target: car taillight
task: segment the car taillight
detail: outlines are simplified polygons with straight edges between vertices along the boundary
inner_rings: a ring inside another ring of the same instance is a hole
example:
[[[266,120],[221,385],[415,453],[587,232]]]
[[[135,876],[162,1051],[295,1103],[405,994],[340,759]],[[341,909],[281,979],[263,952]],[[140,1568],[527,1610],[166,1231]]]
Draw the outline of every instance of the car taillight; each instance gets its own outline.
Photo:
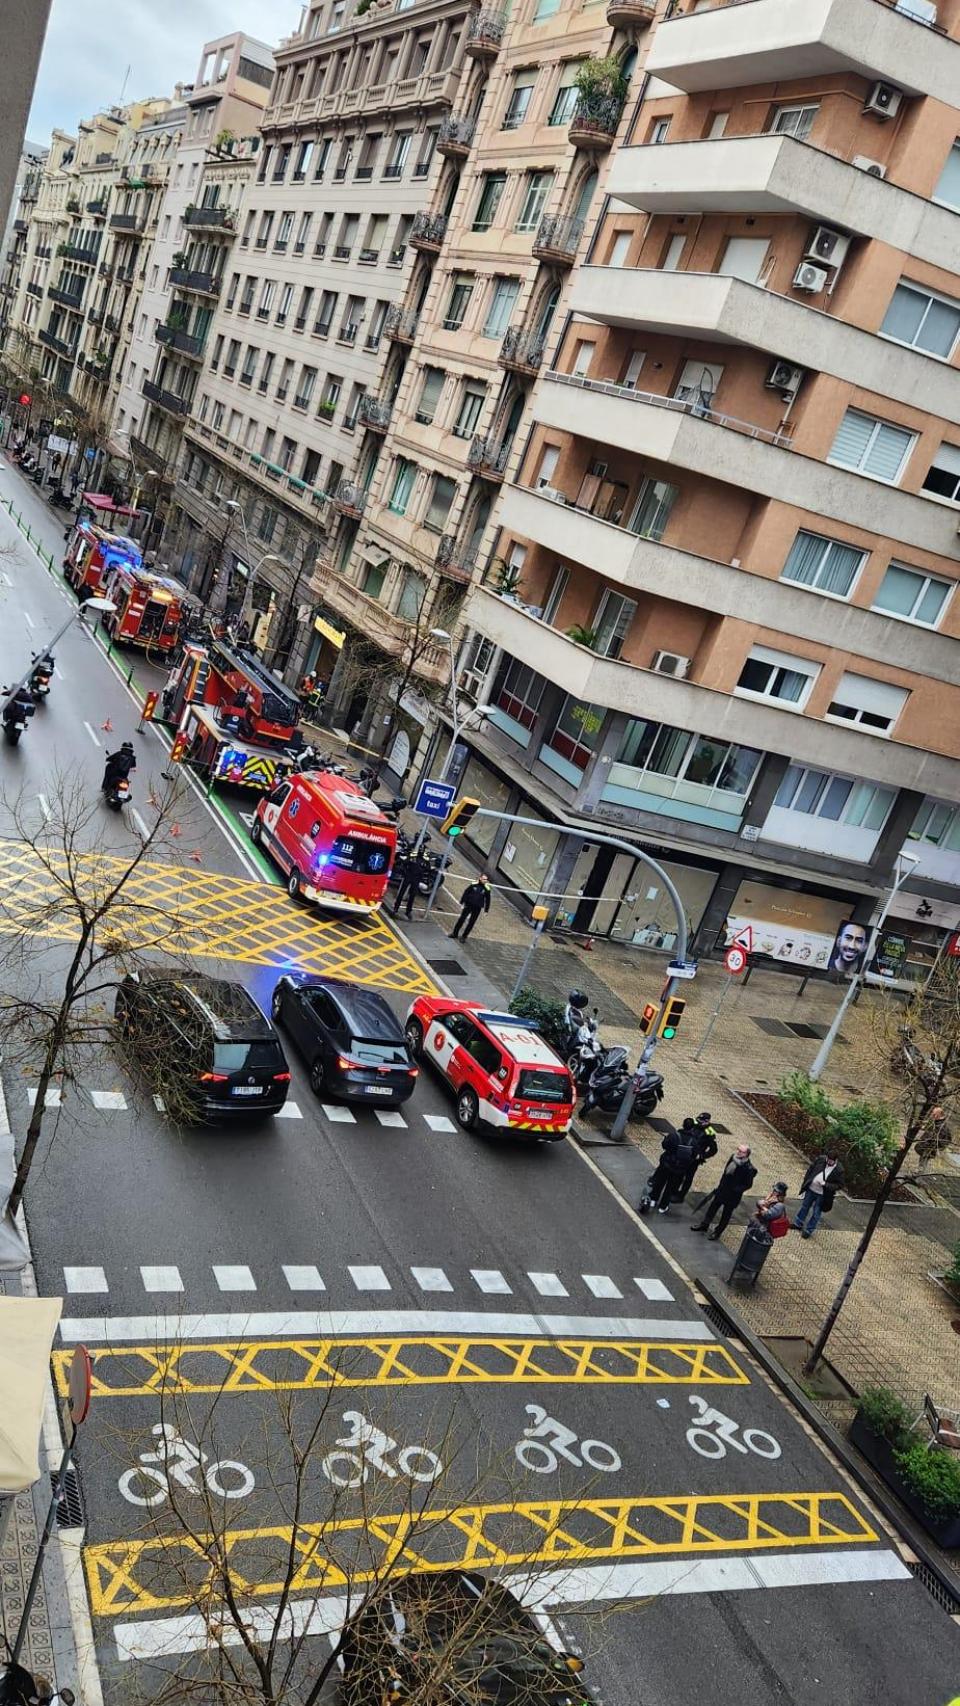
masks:
[[[358,1068],[362,1063],[349,1057],[338,1055],[337,1060],[337,1067],[341,1070],[346,1070]]]
[[[210,1072],[204,1072],[198,1076],[198,1081],[205,1083],[224,1083],[228,1081],[228,1074],[224,1073]]]
[[[289,1071],[284,1071],[273,1074],[273,1081],[277,1082],[290,1083],[291,1075]]]

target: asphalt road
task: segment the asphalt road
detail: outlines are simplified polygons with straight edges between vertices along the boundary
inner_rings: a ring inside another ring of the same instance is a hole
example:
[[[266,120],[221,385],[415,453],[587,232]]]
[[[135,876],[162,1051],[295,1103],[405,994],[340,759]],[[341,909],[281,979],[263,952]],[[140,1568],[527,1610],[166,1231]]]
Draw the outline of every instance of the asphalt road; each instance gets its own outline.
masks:
[[[152,1697],[160,1668],[189,1665],[197,1637],[184,1606],[170,1510],[162,1482],[139,1467],[161,1416],[207,1455],[204,1470],[230,1490],[221,1514],[237,1540],[236,1567],[263,1608],[275,1603],[275,1541],[289,1515],[290,1476],[280,1417],[289,1400],[296,1425],[323,1418],[304,1511],[306,1522],[397,1519],[416,1495],[433,1516],[432,1556],[503,1560],[583,1647],[591,1685],[605,1706],[782,1701],[793,1706],[946,1706],[960,1682],[959,1632],[903,1567],[889,1535],[739,1350],[719,1342],[678,1272],[573,1146],[515,1147],[458,1132],[447,1091],[425,1072],[399,1123],[320,1106],[292,1049],[288,1117],[235,1130],[174,1131],[113,1053],[90,1054],[51,1111],[26,1206],[42,1292],[64,1295],[63,1349],[84,1340],[98,1353],[98,1392],[80,1447],[88,1571],[98,1652],[109,1702]],[[95,797],[106,742],[137,741],[136,806],[147,825],[166,752],[154,730],[132,735],[137,712],[118,673],[77,626],[58,645],[55,690],[16,751],[3,747],[0,837],[11,838],[11,796],[39,823],[64,776]],[[266,1004],[280,963],[320,953],[333,971],[339,956],[383,988],[400,1013],[427,974],[380,925],[375,951],[357,961],[357,927],[296,914],[296,928],[271,966],[263,930],[239,935],[268,895],[235,884],[267,876],[217,806],[194,792],[184,799],[172,889],[200,871],[220,895],[221,954],[208,936],[203,962],[239,978]],[[0,513],[0,621],[0,670],[9,681],[71,608],[60,583],[43,569]],[[362,1490],[335,1487],[324,1467],[344,1472],[345,1411],[358,1412],[392,1441]],[[9,467],[0,482],[56,554],[63,534],[32,489]],[[24,1130],[31,1081],[6,1065],[4,1085],[14,1132]],[[133,829],[104,811],[86,832],[120,851],[133,846]],[[564,1431],[521,1462],[533,1404]],[[38,941],[29,974],[52,987],[67,949]],[[181,1389],[159,1403],[158,1347],[168,1347]],[[688,1432],[706,1403],[728,1418],[727,1437]],[[206,1499],[189,1475],[178,1495],[196,1522]],[[443,1512],[476,1507],[471,1540]]]

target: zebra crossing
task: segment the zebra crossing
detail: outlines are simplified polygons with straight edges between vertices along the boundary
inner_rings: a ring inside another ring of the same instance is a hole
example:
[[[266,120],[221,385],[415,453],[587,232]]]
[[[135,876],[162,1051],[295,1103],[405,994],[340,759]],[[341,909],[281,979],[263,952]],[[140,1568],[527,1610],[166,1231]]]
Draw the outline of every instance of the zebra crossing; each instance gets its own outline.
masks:
[[[342,1104],[317,1103],[307,1112],[295,1101],[289,1099],[274,1117],[281,1120],[300,1121],[319,1112],[331,1124],[355,1125],[371,1115],[381,1127],[391,1129],[425,1128],[433,1134],[453,1134],[457,1129],[454,1120],[446,1115],[420,1112],[409,1105],[402,1111],[363,1106],[359,1116],[350,1106]],[[98,1112],[131,1112],[131,1102],[122,1090],[114,1089],[76,1087],[73,1092],[82,1100],[87,1099]],[[47,1088],[44,1103],[45,1111],[60,1110],[63,1106],[63,1094],[60,1086],[52,1085]],[[27,1089],[27,1098],[31,1109],[35,1106],[38,1092],[34,1086]],[[152,1099],[159,1113],[165,1112],[162,1096],[154,1095]]]

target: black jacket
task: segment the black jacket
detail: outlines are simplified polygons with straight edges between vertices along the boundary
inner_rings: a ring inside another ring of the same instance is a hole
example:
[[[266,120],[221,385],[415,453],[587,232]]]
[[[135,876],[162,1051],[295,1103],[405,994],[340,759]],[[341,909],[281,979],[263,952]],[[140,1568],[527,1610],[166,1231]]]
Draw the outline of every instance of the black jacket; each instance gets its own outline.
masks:
[[[844,1183],[845,1176],[842,1163],[837,1160],[824,1187],[823,1196],[823,1207],[831,1207],[837,1191],[841,1189]],[[801,1185],[801,1193],[808,1189],[812,1180],[827,1164],[826,1154],[820,1154],[809,1164]]]
[[[476,913],[489,911],[490,905],[490,891],[489,886],[476,880],[464,890],[461,903],[468,911]]]
[[[136,769],[137,763],[135,754],[131,751],[122,749],[108,755],[105,764],[105,781],[112,782],[127,778],[132,770]]]
[[[757,1176],[757,1170],[749,1159],[737,1161],[735,1155],[729,1158],[735,1165],[729,1174],[725,1169],[715,1188],[714,1194],[719,1201],[738,1204]]]

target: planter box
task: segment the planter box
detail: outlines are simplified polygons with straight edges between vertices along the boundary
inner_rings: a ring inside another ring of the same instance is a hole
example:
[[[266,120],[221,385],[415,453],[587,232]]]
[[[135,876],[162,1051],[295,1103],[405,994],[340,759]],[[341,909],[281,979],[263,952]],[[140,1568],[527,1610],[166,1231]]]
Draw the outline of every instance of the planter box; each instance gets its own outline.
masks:
[[[941,1520],[934,1519],[912,1491],[903,1481],[894,1458],[893,1449],[885,1439],[876,1433],[858,1409],[848,1431],[848,1437],[899,1500],[937,1544],[947,1550],[960,1548],[960,1514]]]

